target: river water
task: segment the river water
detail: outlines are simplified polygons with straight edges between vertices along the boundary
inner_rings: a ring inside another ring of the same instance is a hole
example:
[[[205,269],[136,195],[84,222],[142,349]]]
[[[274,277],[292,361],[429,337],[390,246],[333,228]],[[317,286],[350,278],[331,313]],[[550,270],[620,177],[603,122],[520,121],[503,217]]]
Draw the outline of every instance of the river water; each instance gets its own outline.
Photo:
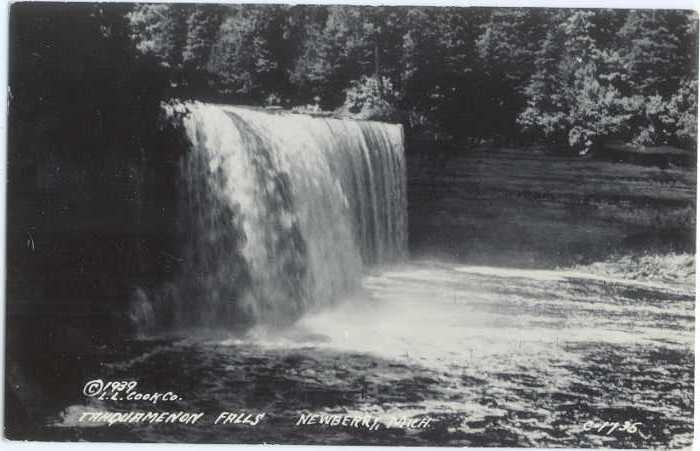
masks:
[[[174,391],[182,399],[154,404],[143,401],[107,401],[89,397],[47,418],[46,436],[61,440],[163,441],[167,442],[364,444],[547,447],[680,447],[692,444],[694,297],[693,289],[615,280],[570,272],[467,266],[426,260],[372,270],[363,277],[361,290],[339,302],[313,310],[287,328],[255,326],[244,333],[195,329],[165,336],[142,337],[126,343],[118,359],[105,362],[96,377],[108,380],[136,380],[140,393]],[[79,421],[84,413],[103,411],[204,412],[197,424],[111,424]],[[380,425],[376,429],[329,424],[298,424],[301,415],[313,414],[379,418]],[[221,412],[266,414],[258,424],[214,424]],[[403,420],[430,418],[428,427],[406,428]],[[597,429],[603,422],[620,423],[620,427]]]

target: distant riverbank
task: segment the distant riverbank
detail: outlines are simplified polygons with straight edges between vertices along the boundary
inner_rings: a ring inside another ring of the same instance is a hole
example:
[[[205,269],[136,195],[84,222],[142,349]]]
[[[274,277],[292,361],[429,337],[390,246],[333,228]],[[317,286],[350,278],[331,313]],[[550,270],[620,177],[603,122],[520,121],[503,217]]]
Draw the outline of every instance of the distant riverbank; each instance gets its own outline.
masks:
[[[692,169],[672,166],[664,168],[575,157],[550,155],[531,149],[478,148],[435,155],[419,149],[408,156],[409,240],[412,256],[447,258],[477,264],[539,268],[569,267],[616,259],[620,265],[624,256],[693,255],[695,246],[696,171]],[[655,256],[637,262],[642,266],[648,266]]]

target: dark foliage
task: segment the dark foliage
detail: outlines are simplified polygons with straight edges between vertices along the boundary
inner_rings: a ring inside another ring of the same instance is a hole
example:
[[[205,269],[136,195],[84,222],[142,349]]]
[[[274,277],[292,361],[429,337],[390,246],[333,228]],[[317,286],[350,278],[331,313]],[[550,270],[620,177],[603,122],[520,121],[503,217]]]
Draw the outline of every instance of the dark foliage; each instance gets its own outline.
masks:
[[[149,58],[139,56],[131,42],[125,16],[129,8],[123,5],[21,3],[12,5],[10,29],[10,66],[8,224],[8,315],[36,312],[49,316],[59,314],[77,326],[88,318],[107,337],[114,322],[115,304],[122,303],[134,282],[156,280],[168,267],[161,254],[168,246],[172,205],[170,201],[176,156],[164,137],[175,133],[163,133],[159,120],[161,99],[167,97],[168,74]]]
[[[695,139],[697,15],[688,11],[641,11],[385,7],[250,5],[137,5],[128,15],[136,47],[168,68],[180,96],[216,99],[223,102],[283,106],[308,105],[316,109],[365,112],[375,105],[393,104],[382,109],[391,115],[364,114],[360,117],[394,120],[399,116],[414,134],[462,145],[491,141],[514,144],[536,141],[587,153],[613,137],[640,145],[671,145],[693,148]],[[378,98],[363,96],[368,104],[358,105],[357,86],[374,77]],[[392,89],[382,89],[387,79]]]

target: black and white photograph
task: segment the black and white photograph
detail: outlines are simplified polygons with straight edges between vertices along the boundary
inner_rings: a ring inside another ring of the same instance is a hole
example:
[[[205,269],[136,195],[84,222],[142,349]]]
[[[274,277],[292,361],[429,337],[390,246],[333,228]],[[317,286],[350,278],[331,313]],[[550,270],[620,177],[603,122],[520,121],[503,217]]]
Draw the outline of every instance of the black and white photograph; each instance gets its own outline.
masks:
[[[698,14],[692,9],[521,7],[446,5],[48,2],[14,2],[7,7],[6,158],[3,435],[9,441],[534,448],[692,449],[694,438],[695,285],[698,93]]]

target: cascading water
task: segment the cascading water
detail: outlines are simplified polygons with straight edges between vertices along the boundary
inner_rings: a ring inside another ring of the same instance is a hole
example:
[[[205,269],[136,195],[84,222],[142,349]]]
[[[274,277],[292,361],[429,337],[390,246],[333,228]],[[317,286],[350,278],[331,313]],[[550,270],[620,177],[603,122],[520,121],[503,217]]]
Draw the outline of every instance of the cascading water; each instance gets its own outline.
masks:
[[[364,266],[395,261],[405,255],[407,238],[405,162],[403,152],[403,133],[400,125],[313,117],[299,114],[275,113],[240,107],[194,103],[187,104],[184,125],[191,148],[181,163],[179,228],[182,239],[182,272],[168,296],[174,323],[178,325],[207,324],[228,324],[241,318],[278,323],[295,319],[304,311],[325,305],[358,287]]]

